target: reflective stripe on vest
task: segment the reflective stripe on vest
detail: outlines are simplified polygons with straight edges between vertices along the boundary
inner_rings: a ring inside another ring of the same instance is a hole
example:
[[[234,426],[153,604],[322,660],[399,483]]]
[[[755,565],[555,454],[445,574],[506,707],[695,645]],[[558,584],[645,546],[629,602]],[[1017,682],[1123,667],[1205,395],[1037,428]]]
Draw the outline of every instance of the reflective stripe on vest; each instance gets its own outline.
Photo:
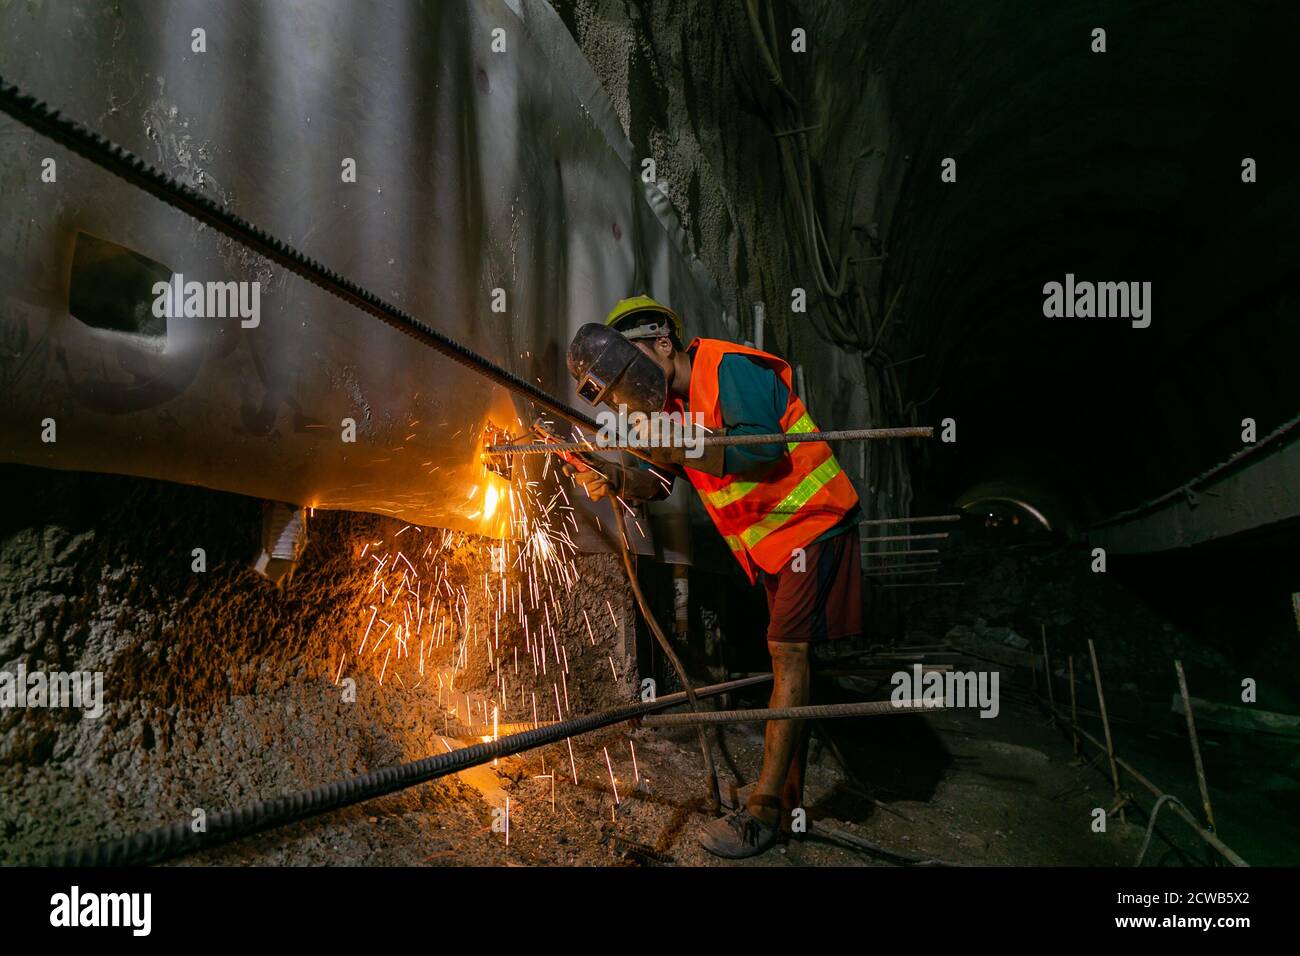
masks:
[[[816,431],[816,426],[809,415],[806,412],[802,417],[795,422],[790,428],[786,430],[786,434],[791,434],[806,433]],[[787,443],[788,450],[792,452],[796,449],[799,443]]]
[[[758,486],[759,482],[734,481],[721,489],[705,494],[707,501],[715,507],[722,508],[742,498]],[[809,414],[805,413],[784,432],[788,434],[808,433],[816,430],[816,426]],[[797,448],[799,443],[787,443],[787,448],[791,453]]]
[[[769,534],[787,522],[816,494],[842,470],[833,455],[816,468],[799,483],[773,510],[746,529],[740,536],[745,545],[751,548]]]

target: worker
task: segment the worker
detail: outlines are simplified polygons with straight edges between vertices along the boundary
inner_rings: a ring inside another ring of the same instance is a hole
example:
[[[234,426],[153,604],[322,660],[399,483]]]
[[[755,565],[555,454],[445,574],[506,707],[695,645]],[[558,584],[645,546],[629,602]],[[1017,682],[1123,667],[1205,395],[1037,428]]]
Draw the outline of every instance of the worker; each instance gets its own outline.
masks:
[[[656,462],[681,466],[751,584],[762,580],[770,616],[766,636],[774,679],[769,706],[782,709],[810,702],[811,645],[861,632],[861,569],[857,527],[861,515],[856,492],[826,442],[782,443],[704,448],[704,454],[692,459],[682,447],[644,449]],[[683,347],[683,322],[673,310],[645,295],[619,301],[601,326],[591,322],[580,330],[569,350],[569,370],[579,382],[579,394],[594,404],[626,405],[631,411],[699,414],[710,433],[731,435],[811,432],[817,429],[794,390],[789,364],[770,353],[716,339],[696,338]],[[717,856],[747,858],[769,849],[802,806],[808,732],[804,721],[779,720],[766,723],[761,771],[748,801],[700,830],[700,843]],[[575,475],[594,500],[615,493],[646,499],[646,483],[629,468],[615,482],[593,471]]]

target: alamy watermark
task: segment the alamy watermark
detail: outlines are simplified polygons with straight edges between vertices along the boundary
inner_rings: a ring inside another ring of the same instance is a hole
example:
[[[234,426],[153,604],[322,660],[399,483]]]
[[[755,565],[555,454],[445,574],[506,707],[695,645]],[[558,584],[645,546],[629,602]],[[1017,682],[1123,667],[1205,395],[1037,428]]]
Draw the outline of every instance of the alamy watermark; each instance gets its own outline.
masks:
[[[617,445],[638,448],[684,448],[684,457],[698,460],[704,453],[703,438],[710,433],[703,423],[703,412],[695,412],[687,419],[679,412],[657,412],[647,413],[636,411],[629,413],[626,405],[620,404],[617,411],[603,409],[597,413],[596,420],[599,426],[596,436],[597,444],[605,446]]]
[[[73,885],[67,893],[55,893],[50,899],[51,910],[49,920],[51,926],[59,928],[98,927],[119,927],[131,929],[134,936],[148,936],[151,931],[151,913],[152,895],[148,892],[81,892],[79,885]]]
[[[157,318],[239,318],[242,328],[256,328],[260,323],[260,281],[211,281],[204,283],[196,281],[185,282],[183,274],[175,273],[169,282],[157,281],[152,288],[154,298],[152,313]]]
[[[30,671],[20,662],[14,671],[0,671],[0,708],[73,708],[83,710],[83,719],[97,719],[103,714],[103,673],[98,671],[56,672]]]
[[[979,708],[981,718],[995,718],[1000,711],[999,696],[999,673],[995,671],[927,671],[919,664],[913,664],[911,671],[897,671],[891,677],[891,684],[895,686],[890,699],[897,707],[904,707],[915,701],[920,701],[923,707]]]
[[[1043,285],[1043,315],[1048,318],[1129,318],[1133,328],[1148,328],[1151,323],[1151,282],[1108,282],[1076,281],[1073,273],[1067,273],[1064,284],[1053,280]]]

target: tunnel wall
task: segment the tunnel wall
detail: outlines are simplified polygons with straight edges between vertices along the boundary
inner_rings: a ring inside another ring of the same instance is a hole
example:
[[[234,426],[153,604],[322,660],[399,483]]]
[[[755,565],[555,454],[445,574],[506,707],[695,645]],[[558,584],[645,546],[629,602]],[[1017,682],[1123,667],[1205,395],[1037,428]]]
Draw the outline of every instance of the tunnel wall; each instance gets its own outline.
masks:
[[[60,848],[230,807],[442,751],[446,708],[430,682],[411,678],[413,663],[358,654],[370,613],[367,541],[431,534],[430,524],[475,532],[476,430],[488,416],[526,415],[499,390],[280,271],[3,119],[0,187],[7,196],[3,277],[0,436],[0,478],[23,507],[6,511],[0,529],[0,670],[102,672],[104,716],[28,708],[0,714],[0,862],[30,862]],[[591,71],[545,4],[338,4],[8,5],[0,13],[4,76],[492,359],[573,402],[562,354],[570,332],[631,291],[647,291],[682,309],[692,333],[734,337],[701,264],[682,249],[680,224],[664,193],[635,177],[626,138]],[[69,314],[69,279],[78,231],[114,242],[194,279],[262,281],[260,325],[170,318],[161,342],[91,327]],[[629,700],[636,677],[635,625],[621,568],[610,554],[577,556],[581,584],[556,624],[567,660],[566,716]],[[280,590],[249,571],[260,523],[257,496],[313,505],[306,553]],[[451,781],[391,799],[418,863],[441,813],[487,818],[472,792]],[[365,862],[367,847],[331,822],[319,839],[236,851],[229,861]],[[481,546],[455,572],[472,597],[491,553]],[[493,688],[479,658],[462,676],[478,700]],[[358,421],[357,445],[335,442],[334,423],[346,415]],[[535,687],[541,719],[549,719],[555,672]],[[340,156],[358,159],[357,184],[339,182]],[[506,27],[508,55],[490,53],[491,28]],[[57,182],[39,184],[42,158],[57,159]],[[208,53],[189,50],[190,29],[206,28]],[[38,440],[44,417],[58,421],[57,442]],[[502,718],[528,719],[531,699],[520,699]],[[490,291],[505,288],[507,312],[491,312]],[[345,680],[356,681],[356,702],[341,700]],[[207,568],[194,569],[194,548],[204,549]],[[577,746],[579,774],[593,766]],[[501,639],[519,645],[517,626]]]
[[[707,272],[683,248],[670,204],[635,174],[607,100],[552,10],[544,3],[194,2],[7,4],[0,8],[0,54],[6,77],[158,167],[511,371],[578,406],[563,360],[572,332],[633,292],[651,292],[690,315],[693,332],[722,336],[731,331]],[[0,460],[57,468],[143,475],[326,509],[376,512],[421,524],[493,533],[474,494],[483,479],[477,437],[487,419],[516,432],[532,413],[471,372],[282,270],[5,118],[0,121],[0,189],[6,197],[1,259]],[[261,314],[255,326],[234,318],[169,316],[157,334],[93,326],[69,313],[77,234],[109,240],[193,281],[259,281]],[[356,422],[356,442],[341,441],[344,418]],[[55,182],[41,181],[46,157],[55,160]],[[342,181],[346,159],[356,161],[355,183]],[[204,29],[205,51],[193,50],[195,29]]]
[[[557,0],[554,4],[606,91],[637,158],[654,160],[665,193],[680,213],[687,246],[717,280],[724,309],[738,318],[738,338],[754,339],[753,305],[763,303],[765,319],[764,347],[804,370],[804,397],[815,420],[824,428],[895,424],[902,409],[873,406],[868,378],[879,374],[859,350],[830,341],[818,330],[824,308],[803,243],[803,229],[786,196],[770,89],[742,5],[685,0],[650,4],[623,3],[618,0]],[[890,211],[895,162],[892,118],[886,93],[857,34],[864,12],[853,4],[804,2],[782,6],[782,26],[801,27],[808,33],[808,54],[788,57],[789,82],[798,89],[810,112],[809,157],[816,167],[818,203],[837,248],[867,259],[873,255],[869,235],[884,230]],[[868,515],[895,516],[907,507],[906,488],[875,488],[868,480],[867,456],[887,456],[889,449],[838,442],[834,451],[860,491]],[[874,262],[853,265],[854,274],[869,297],[894,293],[888,279]],[[793,292],[802,289],[807,311],[795,312]]]

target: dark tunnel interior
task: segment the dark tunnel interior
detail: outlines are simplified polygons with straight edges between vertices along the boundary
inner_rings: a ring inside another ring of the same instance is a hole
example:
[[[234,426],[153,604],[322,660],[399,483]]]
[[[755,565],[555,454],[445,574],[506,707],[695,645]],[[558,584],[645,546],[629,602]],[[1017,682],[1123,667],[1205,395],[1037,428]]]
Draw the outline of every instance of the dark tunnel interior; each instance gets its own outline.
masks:
[[[306,0],[96,4],[0,3],[0,478],[12,499],[0,517],[0,868],[111,863],[247,867],[705,868],[1065,868],[1294,866],[1300,862],[1300,222],[1300,2],[1292,0]],[[615,395],[645,398],[646,419],[694,410],[719,446],[691,454],[595,440]],[[100,679],[94,709],[12,696],[19,679]],[[616,342],[595,362],[577,343]]]
[[[1297,291],[1300,233],[1300,114],[1280,107],[1300,52],[1300,12],[1293,3],[1190,4],[1148,3],[970,5],[922,2],[896,5],[873,31],[912,158],[890,239],[910,291],[904,323],[912,350],[931,359],[907,369],[908,389],[935,398],[928,408],[958,420],[959,442],[927,460],[925,492],[936,504],[988,479],[1051,490],[1081,526],[1154,497],[1226,458],[1240,447],[1242,418],[1254,418],[1262,437],[1296,413]],[[1151,327],[1139,329],[1117,320],[1043,319],[1043,283],[1077,279],[1152,282]],[[1096,70],[1079,68],[1091,55],[1063,25],[1122,24],[1123,44],[1142,49],[1142,56],[1110,57]],[[960,155],[961,199],[929,172],[936,156]],[[1270,173],[1249,184],[1239,176],[1245,156]]]

